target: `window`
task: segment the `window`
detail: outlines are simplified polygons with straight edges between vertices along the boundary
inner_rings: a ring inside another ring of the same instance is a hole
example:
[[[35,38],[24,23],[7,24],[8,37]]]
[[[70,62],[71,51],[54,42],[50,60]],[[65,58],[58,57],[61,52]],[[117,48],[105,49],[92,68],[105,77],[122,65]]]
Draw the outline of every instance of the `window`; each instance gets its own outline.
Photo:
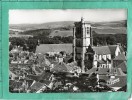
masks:
[[[99,60],[103,59],[102,58],[100,54],[99,56]]]
[[[90,34],[90,29],[91,28],[87,27],[87,34]]]
[[[106,60],[106,55],[103,55],[103,59]]]
[[[81,38],[82,37],[81,30],[82,32],[81,27],[77,27],[76,30],[76,34],[75,32],[76,38]]]
[[[107,57],[110,61],[111,59],[111,54],[108,54]]]
[[[76,39],[76,46],[78,47],[82,47],[82,40],[80,39]]]
[[[94,60],[97,60],[97,55],[95,53],[94,58]]]

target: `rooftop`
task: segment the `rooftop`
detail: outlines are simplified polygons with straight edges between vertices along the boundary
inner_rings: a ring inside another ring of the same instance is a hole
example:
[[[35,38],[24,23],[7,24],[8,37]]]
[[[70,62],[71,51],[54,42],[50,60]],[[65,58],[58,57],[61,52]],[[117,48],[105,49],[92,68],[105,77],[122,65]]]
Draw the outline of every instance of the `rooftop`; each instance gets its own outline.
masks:
[[[72,46],[74,45],[70,44],[39,44],[41,45],[37,46],[36,51],[36,53],[40,53],[55,52],[66,51],[68,53],[72,53],[72,48],[73,50]],[[95,54],[110,54],[114,55],[115,53],[115,51],[118,45],[108,45],[106,46],[94,46],[92,47],[95,52],[97,53]],[[121,51],[123,51],[122,48]]]
[[[72,44],[42,44],[38,46],[37,45],[36,52],[37,53],[43,53],[44,54],[48,52],[57,52],[66,51],[66,53],[72,53]]]
[[[113,60],[121,60],[126,61],[126,58],[124,54],[123,53],[119,55],[114,58]]]

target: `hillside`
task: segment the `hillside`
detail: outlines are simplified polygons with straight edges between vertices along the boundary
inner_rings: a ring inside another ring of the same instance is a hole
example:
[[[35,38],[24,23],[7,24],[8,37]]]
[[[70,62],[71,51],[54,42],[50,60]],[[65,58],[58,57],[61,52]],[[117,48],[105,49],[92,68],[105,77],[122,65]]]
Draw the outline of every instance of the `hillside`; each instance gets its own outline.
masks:
[[[43,29],[55,29],[60,28],[73,27],[74,25],[74,21],[62,21],[60,22],[53,22],[38,24],[12,24],[10,25],[10,29],[18,29],[26,31],[29,30]]]
[[[36,36],[38,35],[45,36],[50,36],[48,35],[52,32],[51,31],[50,29],[38,29],[34,30],[29,30],[22,32],[21,32],[18,34],[28,35],[26,34]]]
[[[30,35],[45,34],[45,35],[53,37],[55,36],[59,36],[63,37],[72,36],[72,29],[74,26],[74,21],[64,21],[60,22],[52,22],[40,24],[24,24],[14,25],[10,25],[10,33],[13,33],[14,30],[19,32],[19,34]],[[121,21],[109,22],[100,22],[96,23],[92,22],[87,22],[90,23],[91,23],[92,28],[92,32],[96,32],[98,34],[125,34],[127,33],[126,24],[127,26],[127,21],[125,20]],[[47,35],[47,30],[49,30],[48,33]]]

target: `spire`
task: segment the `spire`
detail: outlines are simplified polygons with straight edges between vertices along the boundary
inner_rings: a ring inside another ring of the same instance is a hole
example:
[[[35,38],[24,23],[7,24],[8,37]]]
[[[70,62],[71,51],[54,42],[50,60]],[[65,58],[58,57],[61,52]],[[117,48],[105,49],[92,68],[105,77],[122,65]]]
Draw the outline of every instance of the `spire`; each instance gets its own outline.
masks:
[[[84,18],[82,16],[81,18],[81,22],[83,23],[84,22]]]

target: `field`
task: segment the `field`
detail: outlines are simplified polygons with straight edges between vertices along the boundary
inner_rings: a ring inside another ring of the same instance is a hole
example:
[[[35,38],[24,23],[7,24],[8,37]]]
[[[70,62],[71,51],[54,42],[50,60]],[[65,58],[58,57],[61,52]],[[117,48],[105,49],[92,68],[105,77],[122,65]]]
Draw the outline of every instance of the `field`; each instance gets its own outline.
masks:
[[[10,25],[10,33],[17,32],[20,34],[29,35],[44,34],[48,36],[55,37],[53,36],[58,36],[65,37],[72,36],[73,34],[72,29],[74,26],[74,21],[64,21],[62,22],[54,22],[39,24],[24,24],[14,25]],[[87,22],[91,24],[92,28],[92,32],[96,32],[98,34],[125,34],[127,33],[126,28],[126,20],[122,20],[124,21],[108,22],[103,22],[103,23],[101,22],[99,23]],[[45,34],[45,31],[49,30],[49,34]]]

